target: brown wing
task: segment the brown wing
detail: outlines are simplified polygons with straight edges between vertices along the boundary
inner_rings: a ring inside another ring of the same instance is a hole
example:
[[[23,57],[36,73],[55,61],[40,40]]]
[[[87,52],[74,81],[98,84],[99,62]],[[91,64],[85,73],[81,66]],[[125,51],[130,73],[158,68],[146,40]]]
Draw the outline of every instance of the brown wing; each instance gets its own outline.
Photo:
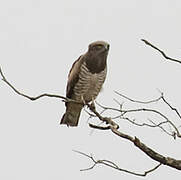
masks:
[[[71,98],[72,98],[73,92],[74,94],[74,89],[75,85],[78,81],[79,77],[80,69],[83,59],[83,55],[79,57],[73,64],[71,68],[68,76],[68,80],[66,92],[66,97]]]

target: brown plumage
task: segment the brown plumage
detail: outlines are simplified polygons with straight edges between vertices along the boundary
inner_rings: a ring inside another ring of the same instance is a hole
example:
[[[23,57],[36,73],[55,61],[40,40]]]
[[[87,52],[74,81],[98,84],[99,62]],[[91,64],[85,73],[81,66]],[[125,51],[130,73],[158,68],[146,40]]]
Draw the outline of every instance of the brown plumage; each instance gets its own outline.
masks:
[[[109,44],[103,41],[97,41],[90,44],[87,52],[83,55],[78,58],[73,64],[68,76],[68,80],[66,92],[66,97],[80,102],[83,100],[87,103],[91,101],[96,98],[99,93],[104,82],[106,77],[107,68],[106,64],[109,47]],[[82,108],[83,108],[83,105],[81,104],[76,103],[72,102],[67,102],[65,103],[66,107],[66,111],[61,120],[60,124],[67,124],[67,126],[77,126]]]

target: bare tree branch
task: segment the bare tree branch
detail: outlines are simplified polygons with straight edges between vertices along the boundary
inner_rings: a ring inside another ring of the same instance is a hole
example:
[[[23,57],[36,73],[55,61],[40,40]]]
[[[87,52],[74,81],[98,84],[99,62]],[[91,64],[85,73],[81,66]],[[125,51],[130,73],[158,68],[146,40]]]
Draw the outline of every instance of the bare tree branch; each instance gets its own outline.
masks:
[[[127,96],[124,95],[116,91],[114,91],[115,93],[124,98],[132,102],[136,103],[147,104],[155,102],[157,102],[162,98],[163,94],[161,92],[161,96],[155,99],[147,101],[141,101],[132,99]]]
[[[89,124],[90,127],[93,128],[101,130],[111,130],[114,134],[131,142],[148,156],[159,163],[158,165],[151,169],[142,173],[137,173],[120,168],[114,163],[110,161],[106,160],[95,160],[93,157],[81,152],[78,152],[81,154],[91,159],[94,163],[90,168],[85,169],[83,170],[88,170],[92,169],[98,164],[102,164],[112,168],[132,174],[140,176],[145,176],[149,173],[155,170],[163,164],[179,170],[181,170],[181,160],[177,160],[173,158],[163,156],[150,148],[141,142],[137,137],[133,137],[127,134],[118,131],[119,127],[119,125],[113,121],[113,119],[109,117],[105,117],[96,110],[95,106],[92,105],[87,103],[88,104],[85,104],[90,110],[101,122],[105,122],[108,126],[98,126],[93,124]],[[129,113],[145,111],[146,112],[151,112],[156,114],[163,118],[165,121],[155,124],[153,121],[151,125],[144,123],[142,125],[137,123],[133,121],[132,122],[133,124],[141,126],[145,125],[154,127],[158,127],[164,130],[164,128],[160,125],[167,123],[168,123],[172,126],[175,131],[173,136],[181,137],[180,133],[177,128],[172,121],[170,121],[168,117],[159,111],[154,109],[144,108],[132,109],[124,110],[122,106],[123,105],[120,105],[120,109],[112,108],[103,106],[97,103],[99,106],[105,110],[110,110],[114,111],[119,112],[121,113],[120,117],[125,119],[124,115]],[[35,97],[29,96],[23,93],[22,93],[13,86],[5,77],[0,67],[0,73],[2,77],[2,80],[10,87],[14,90],[14,92],[21,96],[22,96],[31,100],[36,100],[42,97],[53,97],[57,98],[62,99],[65,101],[72,101],[77,103],[81,103],[83,102],[78,102],[59,95],[49,94],[45,93]],[[160,97],[153,100],[147,101],[140,101],[134,100],[126,96],[122,95],[119,92],[119,95],[133,102],[141,103],[146,104],[159,101],[160,99],[164,100],[162,101],[167,104],[170,109],[176,112],[177,116],[181,119],[181,116],[177,109],[171,106],[171,105],[164,97],[162,92]],[[132,121],[128,118],[127,120],[128,120]]]
[[[49,94],[45,93],[35,97],[29,96],[23,93],[22,93],[18,90],[7,80],[2,71],[1,66],[0,69],[0,73],[2,77],[2,80],[10,87],[14,90],[14,92],[21,96],[26,97],[24,98],[28,98],[28,99],[33,101],[38,99],[42,97],[53,97],[62,99],[67,100],[67,98],[62,96],[53,94]]]
[[[174,123],[165,115],[159,111],[154,109],[146,108],[128,109],[122,109],[112,108],[104,106],[99,103],[96,102],[97,105],[103,109],[105,110],[103,111],[109,110],[114,111],[122,113],[121,114],[111,119],[114,119],[119,118],[124,119],[130,122],[135,125],[141,126],[158,127],[168,134],[169,135],[175,138],[176,136],[180,138],[181,138],[181,135],[178,129]],[[137,123],[136,122],[131,120],[127,117],[123,117],[127,114],[139,112],[143,112],[141,111],[146,112],[153,113],[158,115],[159,116],[165,120],[160,123],[152,125],[150,125],[146,123],[141,124]],[[135,100],[126,97],[126,99],[130,100],[131,99],[131,101],[137,102],[145,104],[145,102],[155,102],[160,100],[163,99],[165,100],[162,92],[161,95],[159,98],[153,100],[147,101],[141,101]],[[173,129],[174,129],[174,133],[170,133],[161,126],[162,124],[166,124],[166,123],[170,124]],[[178,112],[177,110],[176,112]],[[174,108],[173,109],[174,111]]]
[[[177,135],[175,131],[173,132],[175,133],[171,132],[171,133],[167,131],[163,126],[162,128],[162,125],[168,123],[167,121],[163,121],[157,124],[151,120],[149,118],[149,121],[153,124],[152,127],[158,127],[159,128],[168,135],[174,137],[172,138],[176,139],[176,135]]]
[[[159,111],[154,109],[145,108],[131,109],[125,110],[127,109],[123,109],[123,104],[121,104],[116,100],[120,108],[120,109],[108,107],[104,106],[97,102],[95,103],[104,110],[101,112],[105,112],[106,110],[117,111],[115,112],[120,112],[121,114],[114,117],[112,117],[112,119],[116,119],[119,118],[124,119],[130,122],[135,125],[140,126],[144,126],[153,127],[151,128],[157,127],[170,136],[171,136],[175,139],[177,137],[181,138],[181,135],[178,129],[174,123],[165,115]],[[124,116],[126,114],[136,112],[142,112],[140,111],[150,112],[154,113],[160,116],[165,120],[159,123],[154,123],[154,122],[150,120],[150,121],[152,124],[143,123],[141,124],[136,122],[136,121]],[[115,93],[131,102],[135,103],[148,104],[156,102],[158,102],[161,100],[172,110],[176,112],[176,113],[180,120],[181,118],[181,116],[178,110],[172,106],[170,104],[165,98],[163,92],[159,92],[162,94],[159,97],[152,100],[146,101],[142,101],[133,99],[120,93],[116,91],[115,92]],[[171,126],[174,130],[174,132],[168,132],[162,125],[167,123],[171,125]]]
[[[154,171],[160,167],[161,165],[161,163],[160,163],[153,168],[144,172],[145,173],[138,173],[131,171],[121,168],[113,162],[109,160],[95,160],[95,158],[91,155],[89,155],[85,153],[79,151],[75,151],[74,149],[74,152],[78,153],[92,160],[93,161],[93,165],[88,168],[84,169],[81,169],[81,171],[85,171],[93,169],[96,165],[101,164],[111,168],[115,169],[119,171],[125,172],[133,175],[140,176],[145,176],[150,173]]]
[[[111,126],[106,127],[105,129],[101,127],[97,126],[91,124],[90,127],[93,128],[104,130],[110,129],[113,133],[120,137],[130,141],[137,147],[151,158],[156,161],[160,163],[171,167],[176,169],[181,170],[181,160],[177,160],[173,158],[169,157],[166,157],[158,153],[150,148],[144,144],[136,137],[135,138],[127,134],[123,133],[119,131],[118,132],[118,127],[117,130],[113,124],[114,124],[113,121],[107,121],[105,122]],[[168,122],[169,121],[166,116],[160,113],[159,111],[153,110],[148,109],[148,111],[152,111],[157,113],[166,118]],[[99,119],[104,119],[96,110],[96,117],[98,114]],[[146,110],[144,109],[136,109],[139,111]],[[96,162],[92,167],[91,169],[97,164]],[[178,131],[176,127],[174,128]],[[132,110],[130,111],[134,111],[136,110]],[[116,167],[111,167],[113,168],[115,168]],[[175,126],[174,124],[173,126]],[[112,166],[108,166],[110,167]],[[89,167],[88,169],[90,169]]]
[[[163,95],[161,99],[168,105],[171,110],[175,111],[179,118],[181,119],[181,115],[178,110],[171,105],[165,98]]]
[[[138,112],[142,111],[151,112],[157,114],[166,120],[174,129],[177,135],[177,137],[181,138],[181,135],[178,129],[175,124],[171,121],[169,119],[167,116],[157,110],[153,109],[143,108],[138,108],[140,109],[136,109],[124,110],[120,110],[121,113],[122,111],[122,115],[127,114],[125,113]]]
[[[146,101],[141,101],[133,99],[120,93],[116,91],[115,92],[115,93],[124,98],[132,102],[136,103],[147,104],[160,101],[160,100],[164,100],[162,101],[167,104],[171,110],[175,111],[179,118],[181,119],[181,115],[177,109],[175,107],[171,106],[171,104],[165,99],[164,94],[163,92],[159,92],[161,93],[160,97],[157,98],[152,100]]]
[[[174,62],[181,63],[181,61],[177,59],[172,58],[168,56],[164,53],[165,52],[161,50],[157,47],[151,43],[144,39],[141,39],[145,44],[153,48],[154,49],[155,49],[160,52],[165,59],[169,60]]]
[[[136,137],[134,138],[129,135],[123,133],[112,127],[111,128],[112,132],[118,136],[122,138],[126,139],[132,142],[137,147],[146,154],[152,159],[161,163],[162,164],[169,166],[176,169],[181,170],[181,160],[177,160],[173,158],[167,157],[164,156],[158,153],[150,148],[144,144]]]
[[[148,120],[153,124],[143,123],[138,123],[134,120],[129,119],[131,118],[125,117],[120,117],[120,118],[128,121],[129,122],[130,122],[135,125],[138,126],[142,127],[145,126],[152,128],[157,128],[155,127],[159,128],[164,132],[170,136],[171,136],[175,139],[176,134],[171,133],[167,131],[167,130],[162,127],[163,124],[167,124],[169,122],[167,121],[163,121],[159,123],[156,124],[156,123],[151,120]]]

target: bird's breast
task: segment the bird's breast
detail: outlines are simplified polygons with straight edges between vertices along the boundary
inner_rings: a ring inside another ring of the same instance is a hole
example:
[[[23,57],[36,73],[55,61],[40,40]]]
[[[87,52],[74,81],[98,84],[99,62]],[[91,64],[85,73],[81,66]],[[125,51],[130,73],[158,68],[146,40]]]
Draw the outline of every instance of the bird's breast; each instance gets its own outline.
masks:
[[[86,67],[85,63],[83,63],[80,70],[79,79],[76,85],[75,84],[74,92],[76,101],[77,100],[81,100],[82,96],[86,102],[90,102],[93,98],[94,100],[98,94],[99,93],[104,82],[106,77],[107,70],[106,68],[102,71],[99,73],[91,73],[87,67]]]

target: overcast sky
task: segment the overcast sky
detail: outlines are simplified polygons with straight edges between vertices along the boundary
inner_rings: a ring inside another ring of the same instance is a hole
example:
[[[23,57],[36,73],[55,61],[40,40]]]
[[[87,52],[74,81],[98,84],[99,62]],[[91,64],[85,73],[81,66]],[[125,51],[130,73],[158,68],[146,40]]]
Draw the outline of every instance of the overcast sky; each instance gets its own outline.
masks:
[[[181,105],[180,96],[181,88],[180,84],[181,68],[179,64],[164,61],[163,57],[157,52],[144,44],[140,39],[144,38],[152,42],[173,57],[181,57],[181,20],[181,0],[152,0],[148,1],[142,0],[119,0],[115,1],[95,0],[88,1],[82,0],[68,0],[64,1],[58,0],[1,0],[0,5],[0,65],[8,80],[16,87],[24,93],[35,96],[45,92],[65,95],[67,76],[72,63],[82,54],[86,52],[88,44],[96,40],[104,40],[110,43],[110,50],[108,58],[108,75],[103,89],[97,100],[106,106],[117,107],[113,97],[121,102],[125,101],[115,94],[114,89],[135,99],[146,100],[160,96],[158,89],[164,92],[167,99],[181,111]],[[90,160],[72,151],[77,150],[90,154],[91,153],[98,159],[107,159],[117,163],[120,167],[137,172],[143,172],[153,167],[157,164],[130,143],[117,137],[110,132],[93,130],[88,127],[88,116],[83,110],[78,128],[70,128],[58,125],[65,110],[64,104],[59,99],[45,98],[32,102],[14,93],[2,80],[0,86],[0,179],[7,180],[41,180],[77,179],[81,180],[100,179],[115,179],[136,180],[141,178],[98,165],[92,170],[80,173],[80,169],[88,167],[92,164]],[[138,128],[123,122],[119,130],[138,137],[146,144],[163,155],[181,159],[180,152],[181,143],[179,139],[175,141],[158,129]],[[176,180],[181,178],[181,173],[177,170],[163,166],[143,179],[147,180],[171,178]],[[163,105],[162,111],[175,118],[167,108]]]

